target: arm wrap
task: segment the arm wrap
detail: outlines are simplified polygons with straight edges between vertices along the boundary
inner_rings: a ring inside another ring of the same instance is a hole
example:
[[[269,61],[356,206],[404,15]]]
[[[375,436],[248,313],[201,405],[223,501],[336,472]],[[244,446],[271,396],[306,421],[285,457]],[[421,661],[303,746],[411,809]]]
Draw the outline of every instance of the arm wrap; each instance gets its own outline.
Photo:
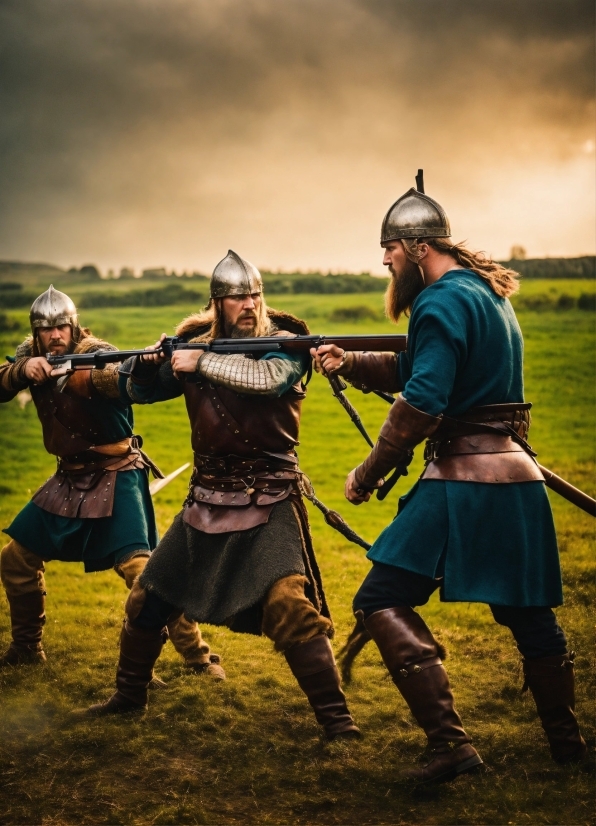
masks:
[[[355,387],[365,392],[376,390],[394,393],[402,389],[400,385],[398,374],[398,362],[396,353],[384,352],[346,352],[344,362],[337,372],[345,378]]]
[[[201,357],[197,366],[198,372],[208,380],[241,393],[280,396],[301,378],[303,365],[298,360],[276,358],[256,360],[241,354],[223,355],[207,352]]]
[[[407,465],[411,461],[413,448],[433,433],[439,426],[442,418],[432,416],[411,406],[400,394],[391,407],[387,418],[381,429],[377,443],[367,458],[355,470],[355,478],[357,485],[368,490],[374,488],[378,480],[382,478],[390,471],[399,465]]]
[[[0,367],[0,402],[5,402],[9,401],[17,395],[22,390],[29,386],[29,380],[24,376],[24,371],[28,358],[20,358],[13,364],[8,362]]]
[[[102,369],[95,369],[91,370],[91,382],[96,391],[102,396],[108,398],[120,398],[119,381],[119,364],[114,363],[108,364]]]

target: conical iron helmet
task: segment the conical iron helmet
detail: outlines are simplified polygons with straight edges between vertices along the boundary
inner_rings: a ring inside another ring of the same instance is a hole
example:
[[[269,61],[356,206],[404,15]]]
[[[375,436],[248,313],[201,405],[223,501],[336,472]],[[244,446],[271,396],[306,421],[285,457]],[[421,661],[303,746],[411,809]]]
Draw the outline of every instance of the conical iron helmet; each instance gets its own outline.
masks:
[[[76,306],[69,296],[51,286],[46,291],[36,298],[31,307],[30,314],[30,323],[33,333],[39,328],[50,328],[65,325],[70,325],[74,333],[79,327]]]
[[[246,295],[258,293],[262,293],[263,287],[261,274],[255,266],[242,258],[232,250],[229,250],[227,256],[216,265],[211,278],[211,297],[216,298],[235,295]]]
[[[383,219],[381,234],[381,244],[400,239],[450,237],[451,233],[449,221],[445,212],[441,206],[431,198],[418,190],[411,188],[392,205]]]

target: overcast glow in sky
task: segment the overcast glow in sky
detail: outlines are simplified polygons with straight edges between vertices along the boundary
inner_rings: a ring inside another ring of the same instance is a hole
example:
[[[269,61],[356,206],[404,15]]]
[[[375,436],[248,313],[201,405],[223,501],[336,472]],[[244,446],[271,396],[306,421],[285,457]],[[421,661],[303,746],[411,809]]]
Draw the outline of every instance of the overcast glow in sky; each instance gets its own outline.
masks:
[[[378,240],[382,217],[389,205],[414,183],[416,168],[424,167],[427,192],[444,206],[451,220],[454,237],[503,259],[513,244],[523,244],[531,257],[595,253],[594,3],[575,0],[250,0],[6,0],[0,6],[1,50],[0,259],[43,260],[67,266],[92,261],[104,268],[161,266],[209,272],[230,246],[262,268],[383,271]]]

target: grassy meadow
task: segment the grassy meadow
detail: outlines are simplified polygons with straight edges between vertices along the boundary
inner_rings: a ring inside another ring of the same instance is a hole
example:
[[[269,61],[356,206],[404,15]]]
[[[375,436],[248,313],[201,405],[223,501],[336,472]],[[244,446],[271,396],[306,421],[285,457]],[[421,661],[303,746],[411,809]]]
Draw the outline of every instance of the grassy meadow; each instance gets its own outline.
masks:
[[[589,824],[593,816],[593,777],[583,769],[553,764],[530,697],[522,694],[520,658],[507,630],[494,624],[486,605],[440,603],[436,596],[420,611],[449,653],[447,666],[463,721],[485,761],[486,771],[433,790],[417,791],[400,784],[396,778],[422,751],[424,738],[387,675],[376,648],[370,643],[355,664],[353,683],[346,687],[348,702],[365,738],[350,744],[324,743],[309,707],[281,657],[266,639],[235,635],[226,629],[204,626],[204,635],[222,658],[229,680],[218,684],[186,673],[171,645],[166,646],[157,670],[169,688],[151,694],[149,713],[143,718],[75,721],[68,710],[108,697],[113,689],[118,637],[126,594],[123,582],[111,571],[85,575],[80,564],[52,562],[47,565],[46,667],[26,666],[0,671],[0,824],[14,824],[366,824]],[[559,296],[594,292],[593,281],[526,281],[516,302],[526,343],[526,398],[535,404],[530,440],[541,462],[594,496],[594,314],[576,308],[555,310]],[[343,515],[370,542],[394,516],[397,498],[410,482],[402,479],[387,500],[353,508],[343,498],[343,482],[348,471],[365,457],[368,449],[321,377],[314,375],[305,404],[299,451],[302,469],[309,475],[320,498]],[[594,746],[591,671],[594,582],[594,520],[552,493],[563,568],[566,602],[557,614],[577,655],[578,714],[589,743]],[[35,408],[14,401],[0,407],[1,482],[0,526],[5,527],[56,465],[43,450]],[[317,511],[311,513],[312,531],[336,628],[335,648],[341,647],[352,625],[351,599],[369,567],[364,552],[327,527]],[[381,294],[275,296],[274,306],[303,316],[314,332],[341,333],[395,332],[383,318]],[[191,459],[188,421],[181,399],[136,410],[136,430],[144,436],[146,449],[166,473]],[[171,308],[86,310],[82,322],[120,347],[145,346],[195,308]],[[185,498],[187,477],[172,483],[154,498],[161,532],[165,530]],[[371,435],[377,434],[388,408],[380,399],[350,390],[349,394]],[[1,353],[12,353],[26,332],[26,312],[10,312],[21,328],[0,334]],[[2,591],[0,598],[0,642],[9,644],[8,608]],[[360,322],[339,322],[337,310],[369,309]],[[423,467],[419,449],[409,477],[413,480]],[[527,297],[551,296],[529,310]]]

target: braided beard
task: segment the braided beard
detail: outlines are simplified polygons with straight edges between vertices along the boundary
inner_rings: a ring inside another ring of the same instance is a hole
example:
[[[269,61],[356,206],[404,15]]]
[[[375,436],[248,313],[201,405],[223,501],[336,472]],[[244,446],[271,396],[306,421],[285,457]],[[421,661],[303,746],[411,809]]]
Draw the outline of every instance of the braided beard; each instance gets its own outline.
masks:
[[[408,260],[404,269],[399,274],[391,267],[389,267],[392,276],[385,294],[385,311],[388,318],[397,324],[403,312],[408,315],[417,296],[421,293],[425,286],[419,267],[413,262]]]

